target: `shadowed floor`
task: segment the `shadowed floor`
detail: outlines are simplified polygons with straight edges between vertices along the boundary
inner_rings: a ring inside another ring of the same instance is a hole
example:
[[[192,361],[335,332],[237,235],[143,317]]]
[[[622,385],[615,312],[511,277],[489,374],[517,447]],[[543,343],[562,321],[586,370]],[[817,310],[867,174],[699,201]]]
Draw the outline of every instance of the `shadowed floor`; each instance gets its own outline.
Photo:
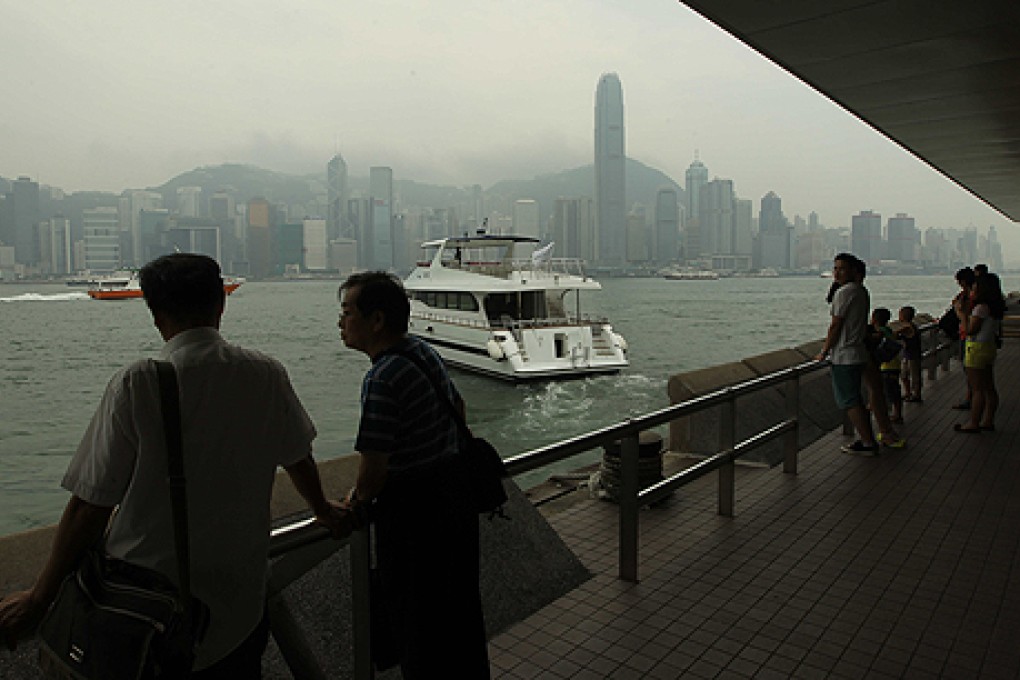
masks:
[[[717,516],[714,473],[680,491],[666,507],[641,511],[639,584],[617,579],[617,506],[602,501],[582,501],[549,518],[553,526],[596,577],[493,639],[490,648],[494,678],[1014,678],[1020,676],[1020,483],[1020,401],[1013,386],[1020,384],[1020,344],[1010,338],[998,358],[996,374],[1002,400],[995,433],[957,434],[951,428],[966,415],[949,408],[963,396],[963,372],[958,362],[937,380],[926,382],[924,404],[905,404],[906,450],[885,449],[875,459],[842,454],[839,446],[852,440],[835,430],[800,452],[799,475],[784,475],[781,469],[737,468],[736,517]]]

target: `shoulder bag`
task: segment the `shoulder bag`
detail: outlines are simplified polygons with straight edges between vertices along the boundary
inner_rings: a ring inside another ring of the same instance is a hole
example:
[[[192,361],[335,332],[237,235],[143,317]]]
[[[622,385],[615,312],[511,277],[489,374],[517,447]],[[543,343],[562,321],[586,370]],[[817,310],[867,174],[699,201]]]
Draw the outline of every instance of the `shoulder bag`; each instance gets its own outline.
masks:
[[[137,680],[155,678],[185,678],[190,675],[196,648],[203,637],[209,620],[209,608],[191,594],[186,495],[181,438],[179,397],[175,370],[169,362],[156,360],[166,441],[179,590],[163,575],[153,570],[111,558],[100,548],[90,550],[74,572],[66,578],[39,629],[40,663],[45,677],[93,680]]]
[[[508,476],[505,465],[495,448],[486,440],[472,434],[460,412],[421,359],[410,352],[394,352],[415,364],[429,381],[440,400],[444,403],[451,417],[457,425],[460,433],[460,451],[467,468],[473,507],[481,514],[488,514],[490,519],[496,515],[506,518],[502,508],[508,499],[502,480]]]
[[[953,307],[949,307],[938,320],[937,325],[942,332],[949,338],[953,340],[958,339],[959,333],[960,320]]]

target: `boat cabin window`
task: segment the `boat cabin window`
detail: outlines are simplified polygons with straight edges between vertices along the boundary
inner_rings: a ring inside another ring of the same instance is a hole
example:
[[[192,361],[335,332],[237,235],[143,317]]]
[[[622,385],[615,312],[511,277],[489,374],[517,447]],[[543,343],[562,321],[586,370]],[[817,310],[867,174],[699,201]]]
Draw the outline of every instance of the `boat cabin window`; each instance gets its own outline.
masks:
[[[553,318],[564,319],[568,317],[564,300],[566,292],[565,292],[559,296],[553,295],[547,297],[548,312],[549,318]]]
[[[506,317],[512,320],[531,320],[548,318],[546,303],[545,291],[528,291],[519,293],[491,293],[486,296],[484,304],[487,317],[491,322],[498,322]]]
[[[479,307],[476,299],[471,293],[465,292],[430,291],[414,291],[411,295],[412,299],[420,301],[430,308],[437,309],[451,309],[465,311],[478,311]]]
[[[463,249],[458,247],[454,249],[446,249],[443,251],[442,266],[450,268],[454,268],[458,269],[462,267],[462,263],[464,258]]]

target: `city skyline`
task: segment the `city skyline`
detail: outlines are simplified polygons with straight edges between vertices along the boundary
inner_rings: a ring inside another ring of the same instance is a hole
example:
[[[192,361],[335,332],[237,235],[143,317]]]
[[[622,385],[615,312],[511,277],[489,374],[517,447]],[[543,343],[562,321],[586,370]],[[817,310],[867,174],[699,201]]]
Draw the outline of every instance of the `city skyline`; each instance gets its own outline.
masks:
[[[472,7],[442,0],[419,9],[388,0],[355,9],[313,0],[294,7],[254,0],[241,12],[189,2],[166,6],[99,0],[86,6],[70,3],[6,4],[0,36],[8,52],[6,113],[0,124],[0,176],[25,176],[71,191],[86,189],[113,191],[150,186],[191,167],[237,162],[304,174],[318,171],[337,150],[360,176],[373,166],[394,167],[395,176],[454,186],[491,183],[502,178],[528,178],[592,162],[592,84],[602,73],[615,72],[625,84],[628,154],[679,179],[697,151],[711,162],[713,177],[736,179],[739,196],[755,200],[772,190],[784,198],[787,215],[817,212],[830,224],[866,208],[887,215],[906,210],[931,227],[998,227],[1005,244],[1020,245],[1020,233],[1011,222],[811,89],[673,0],[656,0],[631,7],[595,0]]]

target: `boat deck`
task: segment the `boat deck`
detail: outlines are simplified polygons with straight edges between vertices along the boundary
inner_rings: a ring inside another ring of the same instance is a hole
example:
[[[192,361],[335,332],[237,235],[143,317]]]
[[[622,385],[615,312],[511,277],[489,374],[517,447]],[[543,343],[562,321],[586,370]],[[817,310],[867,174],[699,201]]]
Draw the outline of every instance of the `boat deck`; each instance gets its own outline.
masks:
[[[736,516],[717,516],[714,474],[684,488],[666,507],[642,510],[638,584],[617,579],[617,506],[602,501],[581,501],[549,518],[553,526],[595,576],[591,580],[493,639],[490,648],[494,678],[1020,678],[1020,397],[1012,387],[1020,382],[1020,342],[1008,338],[997,365],[997,381],[1002,388],[997,433],[955,434],[951,425],[964,417],[950,406],[962,397],[963,371],[955,361],[951,372],[926,383],[924,404],[905,404],[907,448],[868,458],[842,454],[839,446],[850,440],[835,430],[801,451],[799,475],[786,475],[777,469],[737,468]]]

